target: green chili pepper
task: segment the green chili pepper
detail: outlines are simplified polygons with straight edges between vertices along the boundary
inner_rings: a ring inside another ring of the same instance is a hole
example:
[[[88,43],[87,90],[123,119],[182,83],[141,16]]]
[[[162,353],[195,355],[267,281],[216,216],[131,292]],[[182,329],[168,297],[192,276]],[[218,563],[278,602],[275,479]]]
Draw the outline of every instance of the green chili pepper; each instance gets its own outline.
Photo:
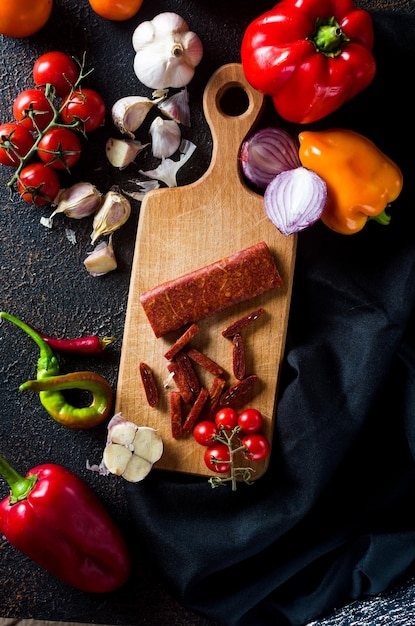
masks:
[[[73,429],[84,429],[92,427],[102,422],[109,416],[112,406],[113,395],[111,387],[105,378],[94,372],[84,371],[67,374],[61,374],[58,360],[50,346],[34,329],[17,318],[5,312],[1,312],[0,317],[6,319],[20,328],[30,336],[38,346],[40,353],[37,364],[37,380],[30,380],[20,385],[19,390],[30,390],[38,392],[41,403],[50,416],[59,423]],[[68,402],[62,392],[70,389],[87,390],[92,396],[92,400],[88,407],[75,407]]]

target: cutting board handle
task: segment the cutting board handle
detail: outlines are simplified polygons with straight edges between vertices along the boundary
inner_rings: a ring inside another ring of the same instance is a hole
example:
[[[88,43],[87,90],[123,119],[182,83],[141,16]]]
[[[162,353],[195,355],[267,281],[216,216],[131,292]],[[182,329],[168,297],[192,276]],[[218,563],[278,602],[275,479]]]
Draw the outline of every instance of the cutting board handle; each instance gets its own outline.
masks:
[[[205,88],[203,99],[204,113],[212,134],[213,146],[211,164],[205,176],[214,177],[216,173],[223,181],[235,180],[235,176],[241,180],[240,170],[238,160],[241,144],[256,124],[263,110],[265,102],[265,97],[249,85],[244,75],[242,65],[238,63],[232,63],[222,66],[212,75]]]

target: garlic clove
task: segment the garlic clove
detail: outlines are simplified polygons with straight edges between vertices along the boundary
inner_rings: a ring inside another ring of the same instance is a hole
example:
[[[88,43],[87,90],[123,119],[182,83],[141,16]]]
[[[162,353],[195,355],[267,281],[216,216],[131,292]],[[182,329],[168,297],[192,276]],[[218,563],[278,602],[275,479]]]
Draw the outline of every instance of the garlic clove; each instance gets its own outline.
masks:
[[[103,455],[103,461],[110,473],[117,475],[122,475],[126,469],[131,460],[131,451],[125,446],[120,444],[112,443],[105,447]]]
[[[150,110],[156,102],[145,97],[133,95],[124,97],[115,102],[111,110],[111,114],[114,125],[121,133],[133,138],[134,138],[134,132],[141,126]]]
[[[134,31],[132,41],[134,49],[136,53],[133,66],[135,74],[142,84],[152,89],[181,88],[188,84],[194,76],[195,68],[201,61],[203,54],[203,45],[197,34],[189,30],[187,22],[180,16],[172,12],[164,12],[159,14],[151,21],[142,22]]]
[[[105,194],[103,201],[99,209],[94,216],[93,227],[93,231],[91,235],[92,244],[101,236],[109,235],[122,226],[128,219],[131,213],[131,206],[129,201],[124,195],[112,190]]]
[[[166,120],[159,116],[153,120],[149,130],[152,140],[152,152],[155,157],[164,159],[173,155],[179,148],[181,141],[181,131],[177,122],[173,120]]]
[[[79,182],[67,189],[61,190],[55,201],[57,205],[50,218],[51,220],[57,213],[63,213],[70,218],[81,219],[95,213],[101,204],[102,200],[102,195],[92,183],[86,182]]]
[[[123,169],[133,162],[136,157],[148,144],[141,144],[141,142],[133,140],[128,140],[113,138],[109,138],[106,144],[106,155],[111,165],[120,169]]]
[[[99,243],[91,253],[90,252],[84,261],[84,265],[91,276],[96,277],[104,275],[117,268],[117,263],[114,252],[111,237],[108,243],[104,242]]]
[[[184,126],[191,127],[189,100],[187,87],[185,88],[158,104],[158,107],[163,114],[181,124]]]

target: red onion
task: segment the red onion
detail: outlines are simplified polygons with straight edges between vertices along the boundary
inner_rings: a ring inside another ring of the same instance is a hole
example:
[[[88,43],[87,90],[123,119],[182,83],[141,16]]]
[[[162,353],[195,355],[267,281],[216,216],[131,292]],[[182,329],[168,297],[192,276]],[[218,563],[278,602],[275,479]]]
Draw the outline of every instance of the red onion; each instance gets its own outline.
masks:
[[[259,187],[265,189],[274,177],[283,171],[297,168],[301,165],[298,153],[298,146],[294,137],[283,129],[269,127],[260,130],[242,144],[240,159],[243,173],[248,180]]]
[[[264,196],[264,205],[267,216],[283,235],[288,235],[305,229],[315,223],[320,217],[326,204],[327,194],[327,186],[324,180],[314,172],[303,167],[298,168],[283,172],[276,176],[266,188]]]

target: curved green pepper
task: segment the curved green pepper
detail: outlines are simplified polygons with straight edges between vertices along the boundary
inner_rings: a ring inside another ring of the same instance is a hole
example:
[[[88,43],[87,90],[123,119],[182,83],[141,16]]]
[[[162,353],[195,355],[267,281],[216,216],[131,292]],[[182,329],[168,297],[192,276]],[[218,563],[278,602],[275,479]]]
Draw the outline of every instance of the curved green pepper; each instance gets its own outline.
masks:
[[[61,374],[58,360],[48,343],[32,328],[17,318],[5,312],[1,312],[0,317],[9,321],[19,327],[33,339],[39,348],[40,353],[37,364],[37,380],[30,380],[20,385],[19,390],[30,390],[38,392],[41,403],[50,416],[61,424],[73,429],[86,429],[97,425],[103,421],[109,416],[112,406],[113,395],[111,387],[105,378],[97,373],[88,371],[76,372],[68,374]],[[70,389],[85,390],[92,395],[91,403],[85,407],[76,407],[69,403],[62,392]]]

